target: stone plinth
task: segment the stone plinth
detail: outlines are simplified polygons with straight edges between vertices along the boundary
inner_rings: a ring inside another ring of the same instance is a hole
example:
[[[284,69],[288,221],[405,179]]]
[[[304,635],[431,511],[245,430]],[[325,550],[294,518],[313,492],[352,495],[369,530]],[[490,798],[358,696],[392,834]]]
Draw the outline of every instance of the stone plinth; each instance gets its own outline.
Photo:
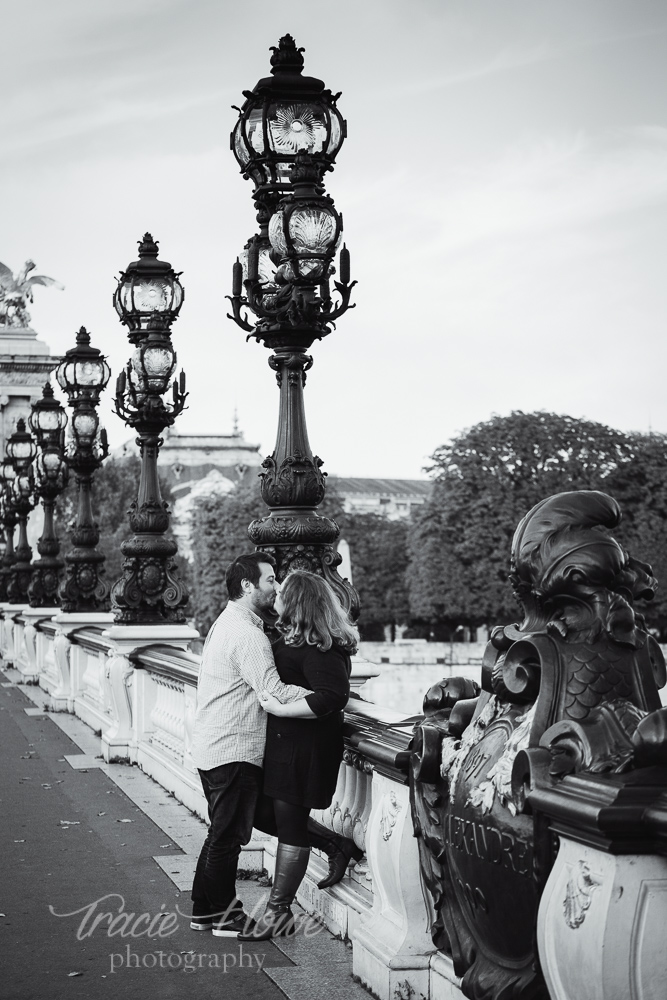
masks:
[[[36,332],[30,328],[0,327],[0,433],[2,450],[4,455],[4,443],[12,432],[19,417],[29,418],[32,401],[41,398],[43,386],[50,379],[50,375],[61,359],[57,356],[52,356],[47,344],[38,339]]]

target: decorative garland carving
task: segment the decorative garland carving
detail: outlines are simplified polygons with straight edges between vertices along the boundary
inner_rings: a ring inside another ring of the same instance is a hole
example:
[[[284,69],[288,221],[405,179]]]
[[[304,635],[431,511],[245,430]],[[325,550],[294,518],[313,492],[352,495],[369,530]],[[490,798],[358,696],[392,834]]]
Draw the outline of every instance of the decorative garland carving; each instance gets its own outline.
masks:
[[[575,871],[567,882],[565,896],[563,900],[563,909],[565,921],[570,928],[577,929],[583,923],[591,904],[594,891],[602,884],[600,879],[591,872],[587,863],[580,860]]]
[[[318,456],[311,457],[297,451],[286,457],[278,464],[272,455],[263,460],[262,467],[267,471],[260,473],[262,498],[268,507],[291,507],[296,506],[315,507],[321,503],[324,498],[326,473],[321,472],[322,461]]]

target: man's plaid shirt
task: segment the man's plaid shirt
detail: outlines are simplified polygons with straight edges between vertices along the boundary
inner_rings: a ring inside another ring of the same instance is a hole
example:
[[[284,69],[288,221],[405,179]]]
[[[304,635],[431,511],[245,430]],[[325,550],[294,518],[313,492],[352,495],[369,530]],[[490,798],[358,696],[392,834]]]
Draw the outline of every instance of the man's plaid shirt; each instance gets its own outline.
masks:
[[[261,618],[249,609],[230,601],[209,631],[204,648],[198,679],[195,720],[192,747],[192,756],[195,766],[202,770],[209,770],[220,765],[242,760],[261,767],[264,754],[267,718],[256,696],[265,689],[283,703],[292,702],[312,693],[306,688],[282,684],[276,670],[270,643],[264,632]]]

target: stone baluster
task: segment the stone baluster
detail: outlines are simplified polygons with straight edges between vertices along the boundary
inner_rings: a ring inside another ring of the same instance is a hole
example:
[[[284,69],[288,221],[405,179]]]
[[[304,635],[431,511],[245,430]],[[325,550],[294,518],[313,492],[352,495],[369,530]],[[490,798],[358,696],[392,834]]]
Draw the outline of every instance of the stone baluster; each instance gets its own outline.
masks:
[[[56,685],[51,694],[52,711],[73,711],[73,697],[71,667],[71,644],[67,633],[59,629],[53,640],[53,657],[56,675]]]
[[[435,949],[429,933],[428,909],[425,903],[419,874],[419,852],[413,833],[408,787],[376,771],[372,778],[372,808],[366,832],[365,847],[373,882],[373,903],[370,915],[352,932],[353,950],[353,972],[376,996],[387,999],[404,995],[401,991],[409,988],[409,996],[430,996],[430,958]]]
[[[34,621],[28,619],[23,626],[23,654],[21,658],[21,671],[24,681],[28,683],[33,683],[38,681],[40,672],[37,664],[36,647],[36,638],[37,632]]]

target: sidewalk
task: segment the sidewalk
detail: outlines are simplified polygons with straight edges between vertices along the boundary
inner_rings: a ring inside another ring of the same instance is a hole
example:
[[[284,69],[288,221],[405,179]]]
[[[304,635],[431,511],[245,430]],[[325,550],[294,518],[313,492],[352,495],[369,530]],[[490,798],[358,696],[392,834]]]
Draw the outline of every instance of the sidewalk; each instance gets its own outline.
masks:
[[[368,1000],[369,994],[352,979],[352,950],[312,922],[307,936],[248,944],[189,930],[190,887],[196,858],[205,834],[205,825],[137,767],[104,763],[99,755],[99,740],[85,724],[69,714],[43,712],[48,697],[39,687],[18,685],[19,672],[7,669],[0,671],[0,741],[3,765],[0,781],[0,829],[4,866],[0,895],[0,971],[3,1000],[53,1000],[125,996],[126,1000],[196,996],[221,1000],[280,1000]],[[253,881],[239,881],[238,890],[248,912],[259,909],[269,890]]]

